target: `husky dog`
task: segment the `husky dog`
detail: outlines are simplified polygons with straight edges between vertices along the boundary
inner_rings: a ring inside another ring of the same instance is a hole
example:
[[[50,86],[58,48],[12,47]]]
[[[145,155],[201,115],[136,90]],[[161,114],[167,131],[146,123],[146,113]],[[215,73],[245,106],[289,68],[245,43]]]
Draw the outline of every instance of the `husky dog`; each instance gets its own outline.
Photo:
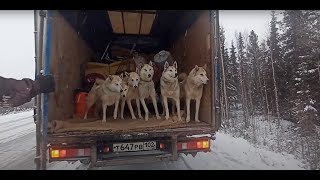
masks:
[[[148,121],[149,115],[149,111],[146,105],[145,100],[147,98],[151,97],[154,108],[156,113],[156,117],[157,119],[161,119],[161,118],[158,111],[156,99],[156,93],[154,83],[152,79],[154,74],[154,70],[152,61],[151,60],[148,64],[144,64],[140,69],[139,76],[140,74],[140,81],[138,89],[139,89],[139,94],[140,100],[145,112],[145,121]]]
[[[177,62],[175,61],[172,66],[169,66],[168,62],[165,62],[164,67],[164,68],[160,81],[160,85],[161,95],[165,112],[165,117],[167,121],[169,118],[168,99],[169,98],[173,99],[177,108],[178,120],[181,121],[180,108],[180,88],[178,80],[177,67]]]
[[[88,111],[97,101],[101,101],[102,105],[103,113],[103,118],[102,122],[106,122],[106,114],[107,106],[115,105],[114,113],[113,118],[115,119],[117,118],[117,114],[120,98],[120,94],[122,87],[121,87],[123,76],[123,74],[119,75],[109,75],[108,77],[103,83],[99,82],[95,83],[95,84],[90,91],[87,98],[87,107],[84,119],[87,119],[87,115]]]
[[[123,119],[123,114],[125,102],[127,102],[128,107],[130,111],[132,119],[136,119],[131,103],[131,99],[135,99],[137,108],[138,110],[138,115],[142,120],[142,117],[140,107],[139,88],[138,90],[140,80],[139,71],[139,70],[137,67],[135,72],[131,72],[129,73],[125,72],[125,76],[123,80],[123,81],[126,85],[127,88],[124,88],[124,92],[126,89],[126,96],[121,98],[121,119]]]
[[[186,111],[187,115],[186,118],[186,122],[190,122],[190,101],[195,99],[196,103],[195,120],[196,122],[200,122],[198,116],[199,116],[199,112],[200,102],[202,97],[203,91],[203,85],[207,83],[209,79],[208,78],[206,74],[207,65],[202,66],[204,67],[198,67],[196,64],[195,66],[190,72],[188,76],[181,74],[178,76],[181,78],[185,78],[181,83],[181,89],[180,98],[184,98],[185,96],[186,107]]]

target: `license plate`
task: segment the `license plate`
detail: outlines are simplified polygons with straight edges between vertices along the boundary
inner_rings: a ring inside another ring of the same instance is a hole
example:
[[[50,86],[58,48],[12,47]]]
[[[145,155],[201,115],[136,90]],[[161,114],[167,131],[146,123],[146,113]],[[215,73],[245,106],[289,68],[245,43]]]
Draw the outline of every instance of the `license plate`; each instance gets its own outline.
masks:
[[[152,150],[156,149],[156,142],[154,141],[151,141],[147,142],[143,142],[125,143],[121,143],[113,144],[113,152],[126,152],[143,151]]]

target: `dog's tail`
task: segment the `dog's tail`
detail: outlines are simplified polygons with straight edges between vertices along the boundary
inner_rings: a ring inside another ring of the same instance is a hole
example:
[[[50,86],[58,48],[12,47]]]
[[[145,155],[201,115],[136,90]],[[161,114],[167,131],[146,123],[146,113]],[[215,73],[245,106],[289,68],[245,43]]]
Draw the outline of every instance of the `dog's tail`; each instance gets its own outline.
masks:
[[[182,73],[178,75],[178,81],[183,84],[186,80],[188,76],[187,75],[186,73]]]

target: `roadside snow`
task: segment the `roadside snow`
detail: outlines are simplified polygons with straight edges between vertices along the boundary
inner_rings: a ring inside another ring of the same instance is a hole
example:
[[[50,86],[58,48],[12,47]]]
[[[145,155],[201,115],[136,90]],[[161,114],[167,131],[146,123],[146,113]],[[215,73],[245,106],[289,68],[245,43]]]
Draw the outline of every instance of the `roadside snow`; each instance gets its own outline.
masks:
[[[64,161],[60,162],[53,162],[48,164],[48,168],[46,169],[51,170],[76,170],[81,168],[82,166],[81,162],[79,161],[71,162]]]
[[[217,133],[215,141],[211,141],[211,153],[198,153],[196,157],[192,157],[191,155],[186,156],[184,155],[187,164],[193,169],[197,170],[204,169],[208,170],[212,169],[227,170],[288,170],[303,170],[304,164],[298,160],[293,157],[295,156],[284,153],[277,153],[263,149],[253,147],[250,143],[242,138],[235,138],[230,135],[221,133]]]
[[[32,118],[33,114],[33,110],[29,111],[28,111],[15,114],[11,114],[0,116],[0,144],[3,143],[16,139],[30,133],[35,131],[35,125]]]
[[[304,108],[304,112],[309,111],[309,110],[312,111],[317,112],[317,110],[313,107],[309,105],[308,105]]]

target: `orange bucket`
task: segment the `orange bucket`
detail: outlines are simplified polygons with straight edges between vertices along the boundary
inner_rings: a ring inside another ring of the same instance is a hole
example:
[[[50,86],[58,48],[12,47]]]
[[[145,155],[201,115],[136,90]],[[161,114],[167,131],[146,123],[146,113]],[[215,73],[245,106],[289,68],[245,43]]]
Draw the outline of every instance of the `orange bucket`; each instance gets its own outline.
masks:
[[[86,92],[78,92],[77,94],[76,92],[75,99],[75,117],[82,118],[84,118],[86,110],[86,105],[88,93]],[[89,110],[88,114],[88,118],[94,116],[94,106],[92,106]]]

